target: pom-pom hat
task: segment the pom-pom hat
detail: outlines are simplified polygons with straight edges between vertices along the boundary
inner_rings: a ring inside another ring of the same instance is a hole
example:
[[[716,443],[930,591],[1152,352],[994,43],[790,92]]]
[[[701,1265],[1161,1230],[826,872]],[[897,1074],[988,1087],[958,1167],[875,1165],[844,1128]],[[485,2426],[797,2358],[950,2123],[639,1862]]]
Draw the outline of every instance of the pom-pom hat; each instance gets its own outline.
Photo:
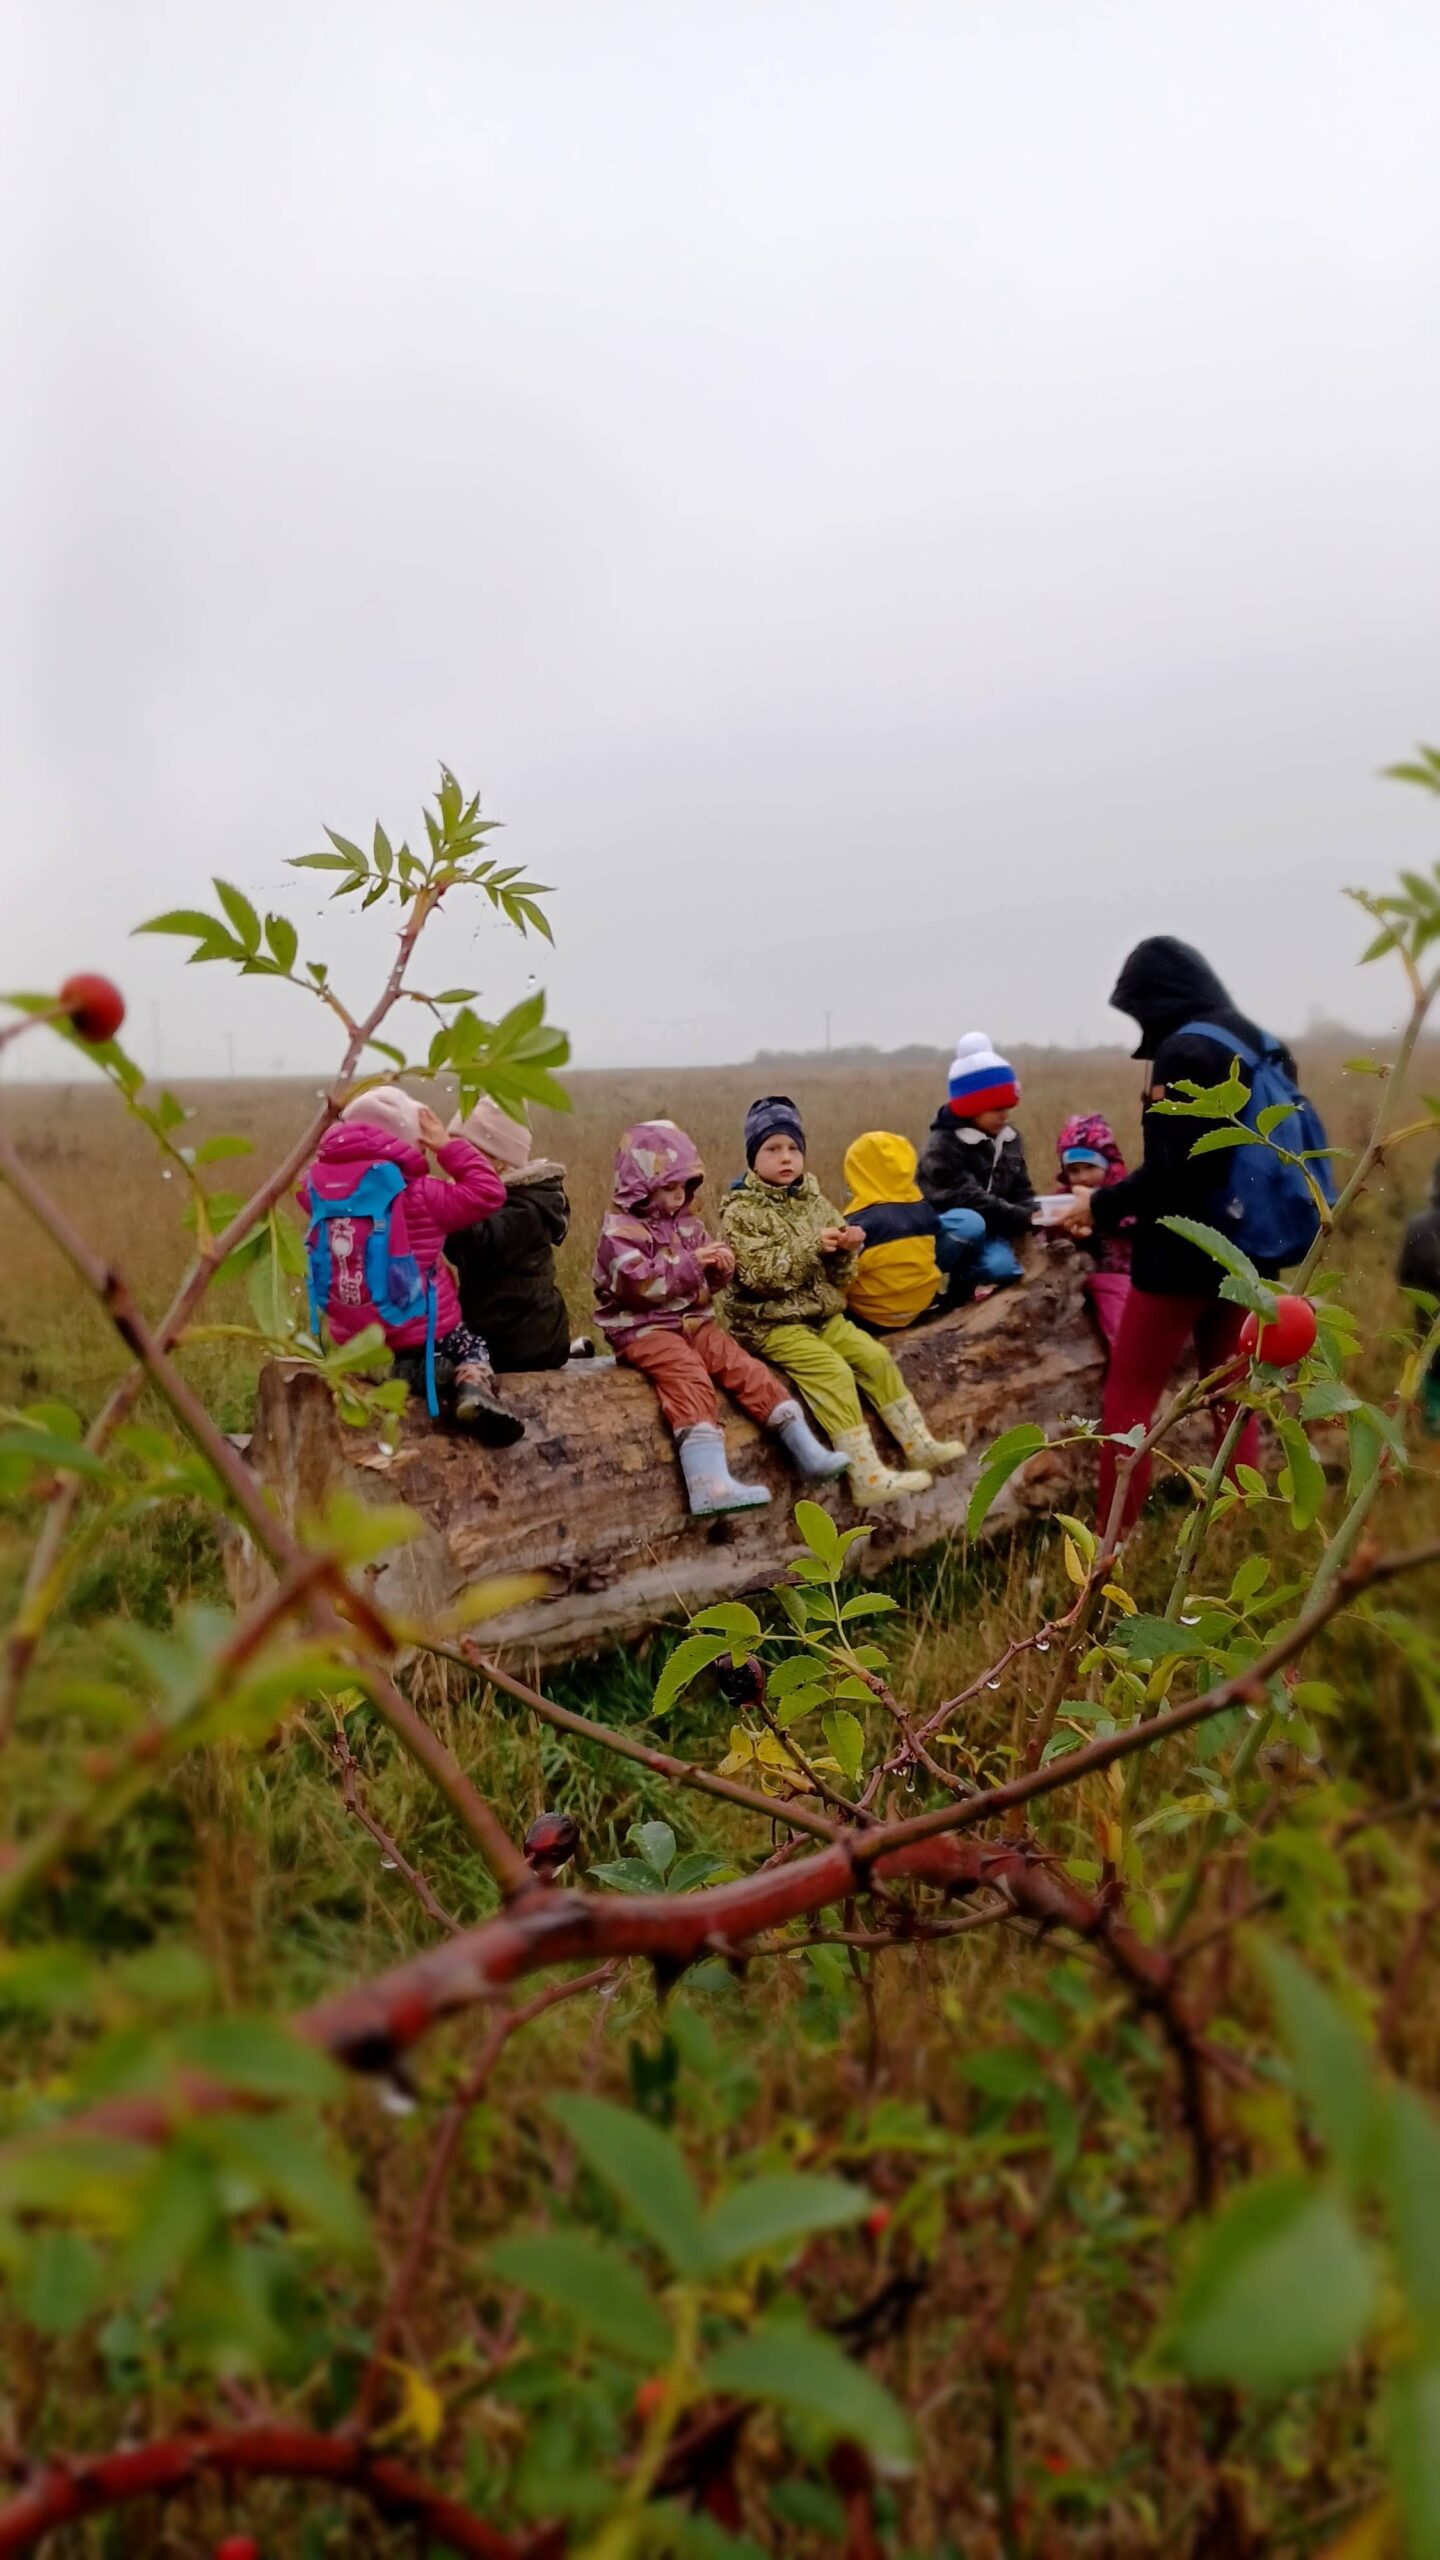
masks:
[[[1009,1110],[1019,1102],[1020,1082],[1012,1065],[1001,1057],[983,1032],[972,1032],[961,1037],[947,1077],[950,1109],[959,1118],[994,1109]]]

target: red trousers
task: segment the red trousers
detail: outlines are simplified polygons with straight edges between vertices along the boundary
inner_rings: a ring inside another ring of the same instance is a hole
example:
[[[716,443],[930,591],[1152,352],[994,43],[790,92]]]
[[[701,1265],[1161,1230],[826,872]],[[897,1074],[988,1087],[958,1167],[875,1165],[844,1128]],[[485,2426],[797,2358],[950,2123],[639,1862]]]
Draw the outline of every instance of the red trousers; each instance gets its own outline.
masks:
[[[1132,1286],[1111,1352],[1102,1405],[1102,1428],[1108,1434],[1123,1433],[1137,1424],[1150,1425],[1166,1386],[1188,1342],[1194,1342],[1201,1374],[1206,1376],[1238,1353],[1244,1310],[1226,1300],[1144,1292]],[[1101,1452],[1096,1522],[1102,1535],[1110,1515],[1121,1454],[1108,1440]],[[1128,1530],[1142,1508],[1149,1486],[1150,1462],[1146,1459],[1131,1472],[1121,1529]],[[1259,1453],[1259,1421],[1251,1414],[1236,1446],[1234,1464],[1256,1465]],[[1219,1404],[1212,1411],[1217,1449],[1233,1417],[1234,1406]]]
[[[683,1327],[649,1327],[615,1343],[617,1358],[641,1371],[652,1383],[667,1424],[675,1434],[719,1419],[715,1384],[722,1386],[751,1418],[764,1425],[795,1392],[708,1316],[688,1318]]]

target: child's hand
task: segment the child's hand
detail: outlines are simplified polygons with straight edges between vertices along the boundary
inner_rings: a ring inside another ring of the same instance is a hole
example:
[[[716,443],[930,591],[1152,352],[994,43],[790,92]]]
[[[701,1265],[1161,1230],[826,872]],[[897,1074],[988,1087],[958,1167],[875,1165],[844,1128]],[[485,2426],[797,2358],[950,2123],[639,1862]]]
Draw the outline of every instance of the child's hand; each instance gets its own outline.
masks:
[[[1075,1196],[1071,1206],[1058,1222],[1062,1232],[1078,1238],[1093,1234],[1093,1220],[1088,1200],[1084,1192]]]
[[[720,1241],[712,1240],[697,1249],[697,1259],[703,1269],[723,1281],[728,1281],[733,1275],[735,1267],[735,1257],[731,1247]]]
[[[421,1107],[418,1135],[421,1145],[432,1152],[449,1143],[449,1134],[436,1114],[427,1107]]]
[[[852,1225],[843,1225],[821,1231],[818,1240],[821,1250],[828,1253],[849,1252],[862,1250],[866,1241],[864,1230]]]

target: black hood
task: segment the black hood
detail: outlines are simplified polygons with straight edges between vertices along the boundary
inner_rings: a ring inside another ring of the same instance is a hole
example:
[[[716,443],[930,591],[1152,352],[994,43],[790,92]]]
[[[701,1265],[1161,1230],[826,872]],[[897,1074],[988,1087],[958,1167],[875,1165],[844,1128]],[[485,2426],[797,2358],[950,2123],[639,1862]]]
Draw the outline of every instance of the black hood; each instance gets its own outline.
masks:
[[[1205,1019],[1218,1010],[1234,1014],[1235,1009],[1227,989],[1201,954],[1185,942],[1166,935],[1147,938],[1135,946],[1123,965],[1109,999],[1112,1007],[1131,1016],[1141,1031],[1141,1041],[1133,1054],[1140,1059],[1151,1058],[1162,1041],[1188,1020]]]
[[[1440,1210],[1440,1159],[1437,1159],[1432,1175],[1431,1196],[1431,1203],[1435,1209]]]

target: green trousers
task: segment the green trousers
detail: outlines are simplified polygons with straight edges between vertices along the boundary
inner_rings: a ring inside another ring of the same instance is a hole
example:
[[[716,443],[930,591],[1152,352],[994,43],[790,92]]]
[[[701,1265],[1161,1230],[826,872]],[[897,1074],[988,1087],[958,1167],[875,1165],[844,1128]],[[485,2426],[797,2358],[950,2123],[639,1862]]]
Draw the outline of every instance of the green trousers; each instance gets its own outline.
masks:
[[[838,1314],[822,1325],[794,1322],[771,1327],[757,1347],[762,1357],[792,1379],[823,1429],[831,1435],[856,1429],[863,1421],[856,1383],[880,1410],[892,1405],[906,1393],[904,1380],[894,1360],[880,1342]]]

